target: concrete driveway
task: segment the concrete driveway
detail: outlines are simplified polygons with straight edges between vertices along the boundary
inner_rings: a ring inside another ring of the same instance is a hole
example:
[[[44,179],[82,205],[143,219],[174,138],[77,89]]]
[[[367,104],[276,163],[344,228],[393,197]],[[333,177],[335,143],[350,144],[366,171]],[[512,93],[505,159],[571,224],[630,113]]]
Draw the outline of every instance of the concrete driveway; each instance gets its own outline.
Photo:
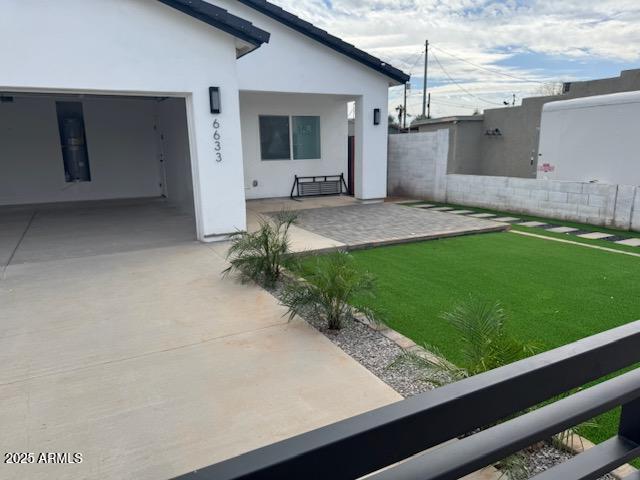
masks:
[[[302,321],[287,322],[277,301],[263,289],[219,277],[225,263],[220,246],[208,246],[192,242],[191,219],[160,205],[132,206],[115,205],[82,211],[59,209],[34,213],[28,209],[0,210],[0,452],[80,452],[84,462],[64,465],[0,465],[0,479],[165,479],[275,441],[368,410],[399,400],[400,396]]]

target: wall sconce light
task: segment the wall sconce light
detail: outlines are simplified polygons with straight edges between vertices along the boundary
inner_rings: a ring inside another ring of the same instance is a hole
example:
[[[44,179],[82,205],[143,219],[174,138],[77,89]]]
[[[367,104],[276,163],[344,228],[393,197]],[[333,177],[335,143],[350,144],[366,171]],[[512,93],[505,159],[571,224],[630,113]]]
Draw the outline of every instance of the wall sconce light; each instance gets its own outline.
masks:
[[[210,109],[212,114],[218,114],[221,112],[220,91],[220,87],[209,87]]]
[[[500,129],[498,128],[494,128],[496,129],[489,129],[485,131],[485,136],[502,136],[502,133]]]
[[[380,110],[379,108],[375,108],[373,112],[373,124],[375,125],[379,125],[380,123]]]

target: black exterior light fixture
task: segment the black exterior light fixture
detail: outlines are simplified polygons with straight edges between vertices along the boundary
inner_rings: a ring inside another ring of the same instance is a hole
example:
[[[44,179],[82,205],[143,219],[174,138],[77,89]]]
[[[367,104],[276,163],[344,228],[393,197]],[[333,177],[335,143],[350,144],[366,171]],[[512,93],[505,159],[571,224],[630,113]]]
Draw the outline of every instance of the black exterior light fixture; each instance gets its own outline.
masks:
[[[496,129],[489,129],[485,131],[485,136],[496,137],[501,136],[503,135],[500,129],[498,128],[494,128]]]
[[[375,108],[373,112],[373,124],[375,125],[379,125],[380,123],[380,110],[379,108]]]
[[[209,87],[209,91],[210,107],[212,114],[221,114],[220,87]]]

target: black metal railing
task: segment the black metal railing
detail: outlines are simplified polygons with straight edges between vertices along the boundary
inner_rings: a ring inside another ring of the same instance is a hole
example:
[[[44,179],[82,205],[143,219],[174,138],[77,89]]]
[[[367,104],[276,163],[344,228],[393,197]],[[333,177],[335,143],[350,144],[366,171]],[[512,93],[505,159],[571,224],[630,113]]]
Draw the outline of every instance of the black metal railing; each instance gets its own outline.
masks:
[[[210,480],[316,479],[351,480],[370,474],[369,480],[433,480],[456,479],[500,460],[528,446],[619,406],[622,410],[618,434],[610,439],[537,476],[539,480],[595,479],[640,455],[640,369],[635,369],[501,423],[496,423],[604,376],[640,362],[640,320],[529,358],[288,439],[179,477],[183,480],[205,479]],[[426,452],[430,448],[488,426],[484,430]]]

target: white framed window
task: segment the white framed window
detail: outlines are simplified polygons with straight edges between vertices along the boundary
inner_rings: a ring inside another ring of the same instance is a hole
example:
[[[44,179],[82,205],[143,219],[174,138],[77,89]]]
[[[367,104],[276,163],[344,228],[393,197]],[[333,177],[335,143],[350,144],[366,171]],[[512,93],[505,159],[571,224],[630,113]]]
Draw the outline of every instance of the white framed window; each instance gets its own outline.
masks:
[[[320,116],[309,116],[259,115],[260,152],[261,160],[265,161],[282,160],[306,160],[321,159]]]
[[[320,116],[292,116],[292,123],[293,151],[293,159],[298,160],[321,159],[320,125]]]

